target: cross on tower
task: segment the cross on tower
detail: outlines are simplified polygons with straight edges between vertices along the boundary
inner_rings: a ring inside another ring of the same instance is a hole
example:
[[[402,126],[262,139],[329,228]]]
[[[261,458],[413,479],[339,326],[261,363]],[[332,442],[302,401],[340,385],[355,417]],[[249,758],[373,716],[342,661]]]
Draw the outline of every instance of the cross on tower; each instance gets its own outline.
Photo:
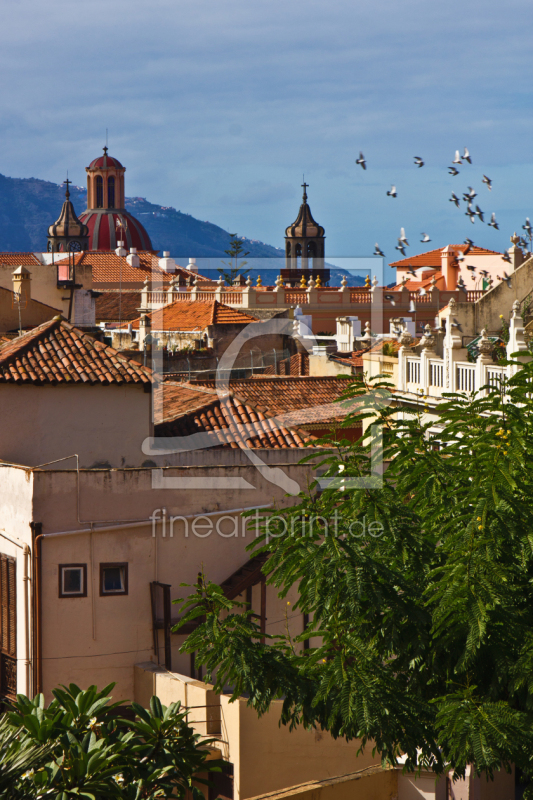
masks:
[[[304,188],[303,197],[304,201],[308,200],[307,199],[307,196],[306,189],[308,186],[309,185],[305,182],[305,178],[304,181],[302,185],[303,190]]]
[[[68,198],[70,197],[69,186],[72,182],[67,177],[65,181],[66,189],[66,198]]]

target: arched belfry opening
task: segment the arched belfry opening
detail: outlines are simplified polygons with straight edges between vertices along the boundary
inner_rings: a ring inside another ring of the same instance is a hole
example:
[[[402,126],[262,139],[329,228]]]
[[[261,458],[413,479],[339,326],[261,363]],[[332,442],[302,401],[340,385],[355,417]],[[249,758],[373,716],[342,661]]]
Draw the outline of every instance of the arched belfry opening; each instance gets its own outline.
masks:
[[[325,247],[325,230],[314,219],[307,201],[307,192],[308,184],[302,183],[303,193],[302,201],[296,221],[286,228],[285,237],[285,268],[282,272],[282,278],[287,285],[294,286],[299,286],[303,277],[307,283],[312,276],[316,280],[319,276],[322,287],[328,285],[330,278],[330,271],[324,267]]]

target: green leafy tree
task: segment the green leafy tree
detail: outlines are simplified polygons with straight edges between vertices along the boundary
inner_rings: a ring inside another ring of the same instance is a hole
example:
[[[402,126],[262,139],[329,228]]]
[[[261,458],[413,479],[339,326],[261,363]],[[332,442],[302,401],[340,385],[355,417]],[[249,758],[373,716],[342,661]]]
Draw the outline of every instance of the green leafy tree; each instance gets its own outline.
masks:
[[[249,251],[244,251],[244,247],[241,240],[236,233],[230,235],[230,247],[224,252],[229,256],[230,260],[221,262],[229,269],[225,270],[221,268],[217,269],[219,273],[228,285],[233,285],[235,279],[241,275],[246,276],[250,271],[250,269],[245,270],[241,269],[247,264],[247,261],[242,261],[249,253]]]
[[[353,444],[345,440],[332,445],[321,461],[333,483],[321,492],[315,484],[294,507],[271,514],[268,532],[264,525],[251,550],[269,555],[263,570],[282,598],[295,587],[299,598],[290,613],[311,619],[306,631],[294,639],[288,634],[263,637],[255,616],[225,598],[220,587],[203,579],[184,606],[188,618],[200,623],[182,648],[196,653],[197,663],[205,665],[218,690],[229,685],[262,715],[275,699],[283,699],[282,723],[316,727],[376,749],[386,763],[395,763],[399,754],[406,754],[408,770],[424,765],[438,773],[451,768],[458,778],[468,765],[491,778],[495,770],[516,764],[527,777],[533,774],[533,362],[520,365],[514,377],[486,394],[448,396],[438,410],[443,427],[436,441],[424,419],[424,399],[407,419],[397,419],[392,404],[373,412],[364,406],[371,392],[384,393],[382,383],[352,385],[348,395],[361,405],[357,417],[376,413],[383,433],[382,454],[388,466],[380,489],[364,486],[343,490],[342,480],[370,476],[370,434]],[[302,649],[306,638],[312,646]]]
[[[0,798],[50,798],[54,800],[105,800],[119,798],[130,800],[154,800],[165,797],[192,797],[200,800],[204,796],[192,782],[202,782],[195,776],[204,769],[207,755],[206,744],[187,724],[186,716],[179,703],[164,707],[156,696],[152,698],[149,710],[136,703],[131,704],[136,716],[134,721],[121,719],[109,696],[114,683],[99,692],[94,685],[83,691],[74,684],[53,690],[54,700],[46,708],[42,694],[31,700],[20,694],[0,725],[0,752],[10,752],[13,736],[20,737],[22,759],[18,763],[15,752],[9,763],[0,765]],[[2,778],[6,770],[7,788]]]

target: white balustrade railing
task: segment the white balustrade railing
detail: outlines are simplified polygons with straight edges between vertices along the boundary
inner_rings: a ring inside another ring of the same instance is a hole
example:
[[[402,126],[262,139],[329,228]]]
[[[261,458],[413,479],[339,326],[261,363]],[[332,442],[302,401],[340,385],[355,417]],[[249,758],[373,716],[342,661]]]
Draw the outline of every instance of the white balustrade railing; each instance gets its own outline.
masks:
[[[505,376],[505,368],[501,366],[491,366],[486,367],[485,384],[498,389],[500,385]]]
[[[406,370],[406,380],[407,384],[420,384],[421,372],[420,358],[416,359],[410,357],[407,359]]]
[[[441,360],[436,360],[434,361],[429,361],[429,386],[440,389],[444,387],[444,362]]]
[[[456,369],[455,376],[455,391],[462,392],[467,392],[469,393],[475,391],[476,387],[476,366],[471,364],[456,362],[455,365]]]

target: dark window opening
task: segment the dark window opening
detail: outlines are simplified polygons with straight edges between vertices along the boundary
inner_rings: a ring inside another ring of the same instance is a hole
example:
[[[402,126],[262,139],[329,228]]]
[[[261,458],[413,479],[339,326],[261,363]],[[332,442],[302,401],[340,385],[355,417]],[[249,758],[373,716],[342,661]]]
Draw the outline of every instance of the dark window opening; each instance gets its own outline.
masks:
[[[112,176],[108,178],[108,208],[115,208],[115,178]]]
[[[106,563],[100,564],[100,595],[115,595],[119,594],[124,595],[128,594],[128,566],[127,562],[121,562],[117,563]]]
[[[59,566],[59,597],[87,597],[87,569],[86,564],[64,564]]]
[[[103,180],[102,176],[96,176],[96,208],[103,208]]]

